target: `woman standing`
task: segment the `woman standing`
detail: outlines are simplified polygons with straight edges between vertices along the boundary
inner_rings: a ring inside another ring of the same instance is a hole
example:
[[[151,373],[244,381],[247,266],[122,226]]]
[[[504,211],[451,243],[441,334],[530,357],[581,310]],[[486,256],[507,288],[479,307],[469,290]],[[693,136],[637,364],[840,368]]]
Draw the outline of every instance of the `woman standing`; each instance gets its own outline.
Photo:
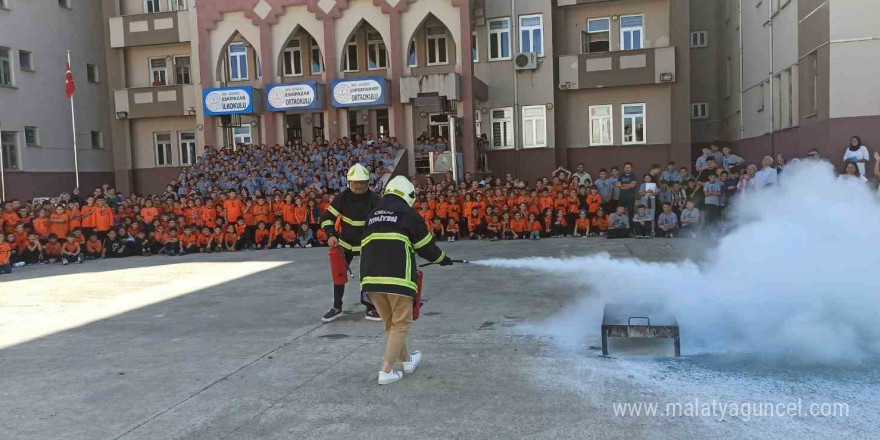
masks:
[[[859,136],[852,136],[850,145],[844,153],[843,159],[851,161],[857,165],[860,177],[866,175],[866,163],[868,163],[870,156],[868,149],[863,145]]]

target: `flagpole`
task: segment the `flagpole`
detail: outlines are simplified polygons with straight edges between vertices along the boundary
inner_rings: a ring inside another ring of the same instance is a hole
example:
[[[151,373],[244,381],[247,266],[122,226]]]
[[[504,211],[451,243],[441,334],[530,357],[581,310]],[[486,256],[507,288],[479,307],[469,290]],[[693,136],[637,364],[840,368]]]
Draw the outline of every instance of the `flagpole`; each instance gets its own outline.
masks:
[[[72,123],[73,145],[74,168],[75,172],[75,177],[76,187],[79,188],[80,186],[79,178],[78,161],[78,157],[76,135],[75,111],[74,104],[73,95],[71,95],[70,98],[71,113]],[[67,60],[68,66],[71,66],[70,52],[69,48],[67,51]],[[72,67],[69,68],[72,70]]]

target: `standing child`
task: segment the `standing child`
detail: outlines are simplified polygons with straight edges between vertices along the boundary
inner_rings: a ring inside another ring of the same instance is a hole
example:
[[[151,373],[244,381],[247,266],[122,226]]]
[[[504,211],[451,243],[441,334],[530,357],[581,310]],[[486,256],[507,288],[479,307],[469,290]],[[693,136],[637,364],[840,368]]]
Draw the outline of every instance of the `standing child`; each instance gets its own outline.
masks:
[[[705,196],[704,203],[704,208],[706,221],[706,225],[710,227],[715,225],[720,217],[720,197],[722,189],[722,185],[714,173],[708,176],[709,181],[703,184],[703,191]]]
[[[62,247],[61,260],[63,265],[67,265],[71,261],[81,264],[83,262],[84,258],[79,245],[75,240],[74,234],[70,233],[67,236],[67,240]],[[93,234],[95,240],[97,240],[97,236]]]
[[[696,233],[699,226],[701,215],[699,209],[695,207],[695,202],[689,199],[686,204],[686,208],[682,211],[680,219],[681,225],[680,229],[682,234],[688,234],[692,237],[696,237]]]

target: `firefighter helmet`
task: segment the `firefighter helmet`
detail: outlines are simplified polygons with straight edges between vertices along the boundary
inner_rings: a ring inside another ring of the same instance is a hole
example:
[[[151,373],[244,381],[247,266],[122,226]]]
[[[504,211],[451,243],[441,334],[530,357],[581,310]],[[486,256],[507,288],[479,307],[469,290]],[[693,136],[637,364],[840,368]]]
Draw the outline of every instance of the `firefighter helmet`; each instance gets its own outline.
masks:
[[[347,175],[347,179],[349,182],[368,181],[370,180],[370,173],[365,167],[360,164],[354,164],[348,171]]]
[[[410,180],[403,176],[396,176],[387,185],[385,189],[385,194],[393,194],[402,198],[410,206],[412,206],[416,198],[414,185],[410,181]]]

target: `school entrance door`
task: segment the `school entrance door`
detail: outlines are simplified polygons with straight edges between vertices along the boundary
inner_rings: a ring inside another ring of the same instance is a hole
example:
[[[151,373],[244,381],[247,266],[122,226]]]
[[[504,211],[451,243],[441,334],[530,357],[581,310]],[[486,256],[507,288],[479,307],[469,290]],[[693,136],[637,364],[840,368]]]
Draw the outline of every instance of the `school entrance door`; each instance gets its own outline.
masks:
[[[303,134],[302,131],[302,122],[300,114],[287,114],[285,117],[287,141],[290,141],[298,139],[302,139]]]

